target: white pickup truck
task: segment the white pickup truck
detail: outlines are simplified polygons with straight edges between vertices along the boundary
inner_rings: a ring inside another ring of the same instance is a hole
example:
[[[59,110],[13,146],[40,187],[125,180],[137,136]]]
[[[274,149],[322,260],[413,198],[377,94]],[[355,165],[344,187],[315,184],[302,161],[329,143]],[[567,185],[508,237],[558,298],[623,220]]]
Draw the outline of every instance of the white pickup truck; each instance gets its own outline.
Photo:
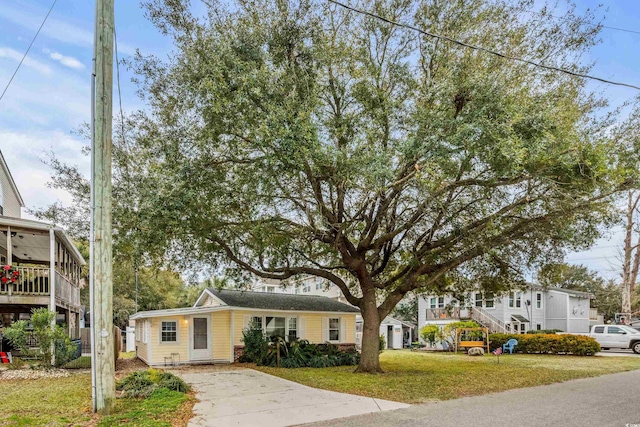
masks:
[[[594,325],[591,329],[590,337],[591,337],[597,340],[603,350],[607,350],[611,348],[632,349],[636,354],[640,354],[640,331],[625,325]]]

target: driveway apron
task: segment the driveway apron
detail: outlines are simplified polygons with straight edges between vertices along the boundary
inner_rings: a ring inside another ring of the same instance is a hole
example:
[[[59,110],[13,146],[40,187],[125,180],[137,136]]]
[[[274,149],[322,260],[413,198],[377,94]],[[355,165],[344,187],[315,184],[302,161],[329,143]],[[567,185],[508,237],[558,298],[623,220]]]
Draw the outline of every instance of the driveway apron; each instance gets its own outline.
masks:
[[[409,405],[401,403],[317,389],[249,369],[209,372],[175,372],[196,390],[198,402],[194,406],[194,416],[189,423],[189,427],[206,426],[224,427],[229,426],[246,426],[277,427],[324,421],[333,419],[408,407]]]

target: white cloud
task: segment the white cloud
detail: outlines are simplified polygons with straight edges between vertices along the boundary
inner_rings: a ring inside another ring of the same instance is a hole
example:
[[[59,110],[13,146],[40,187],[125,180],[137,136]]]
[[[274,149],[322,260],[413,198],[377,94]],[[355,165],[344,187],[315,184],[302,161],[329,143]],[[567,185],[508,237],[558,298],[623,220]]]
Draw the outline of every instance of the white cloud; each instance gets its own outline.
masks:
[[[78,46],[89,47],[93,47],[93,30],[86,29],[56,18],[50,16],[42,29],[40,34],[51,39]],[[42,19],[46,14],[46,10],[41,8],[36,9],[28,5],[23,4],[21,8],[11,6],[3,3],[0,9],[0,17],[22,27],[35,31],[39,28]],[[136,49],[119,41],[118,46],[120,52],[129,55],[135,54]]]
[[[59,62],[63,65],[67,67],[79,70],[84,69],[85,65],[81,63],[78,59],[70,56],[66,56],[54,51],[52,52],[45,48],[45,53],[49,54],[50,58]]]
[[[49,75],[51,74],[51,70],[49,66],[27,56],[24,60],[23,63],[24,66],[29,67],[37,71],[42,74]],[[0,58],[7,58],[12,60],[18,63],[22,58],[24,54],[17,51],[11,48],[7,47],[0,47]]]

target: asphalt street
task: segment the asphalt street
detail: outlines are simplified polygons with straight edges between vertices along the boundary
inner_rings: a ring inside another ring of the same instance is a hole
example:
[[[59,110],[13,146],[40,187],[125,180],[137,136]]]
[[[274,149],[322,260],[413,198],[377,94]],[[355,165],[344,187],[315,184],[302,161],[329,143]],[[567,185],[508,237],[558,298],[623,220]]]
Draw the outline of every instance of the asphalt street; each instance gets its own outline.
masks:
[[[579,427],[595,426],[640,427],[640,370],[591,378],[581,379],[545,386],[512,390],[499,393],[412,406],[408,408],[339,419],[305,426],[377,427],[382,426],[396,427],[423,426],[455,426],[492,427],[507,426],[511,427],[546,426]]]

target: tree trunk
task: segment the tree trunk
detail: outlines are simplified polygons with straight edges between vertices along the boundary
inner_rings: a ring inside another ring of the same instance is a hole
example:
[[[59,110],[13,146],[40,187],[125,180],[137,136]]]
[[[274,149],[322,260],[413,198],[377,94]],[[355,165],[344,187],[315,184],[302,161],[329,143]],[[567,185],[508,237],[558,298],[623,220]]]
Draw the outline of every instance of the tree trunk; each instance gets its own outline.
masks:
[[[383,373],[379,361],[379,345],[380,325],[381,321],[378,312],[375,295],[375,289],[370,289],[364,293],[361,311],[363,320],[362,350],[359,364],[355,371],[359,373]]]

